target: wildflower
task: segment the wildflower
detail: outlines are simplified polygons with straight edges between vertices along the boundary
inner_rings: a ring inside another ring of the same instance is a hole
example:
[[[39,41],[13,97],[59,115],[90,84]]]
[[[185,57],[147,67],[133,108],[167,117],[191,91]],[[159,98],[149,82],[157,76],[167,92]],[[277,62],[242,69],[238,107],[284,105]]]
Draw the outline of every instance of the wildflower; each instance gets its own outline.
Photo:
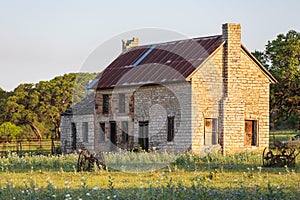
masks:
[[[112,196],[115,198],[118,196],[116,195]]]
[[[107,196],[107,199],[110,199],[110,196]]]
[[[70,197],[70,194],[66,194],[65,197],[68,198]]]
[[[162,176],[166,175],[165,174],[165,172],[162,172]]]
[[[34,190],[37,191],[38,189],[38,187],[35,187]]]
[[[54,198],[56,198],[56,195],[54,194],[51,196]]]
[[[237,183],[239,181],[237,179],[233,179],[235,180],[233,181]]]
[[[92,189],[95,191],[97,191],[99,188],[97,186]]]
[[[85,181],[85,177],[82,177],[81,180],[84,181]]]
[[[86,193],[86,196],[90,196],[90,193]]]
[[[67,185],[70,183],[67,181],[65,181],[64,184]]]

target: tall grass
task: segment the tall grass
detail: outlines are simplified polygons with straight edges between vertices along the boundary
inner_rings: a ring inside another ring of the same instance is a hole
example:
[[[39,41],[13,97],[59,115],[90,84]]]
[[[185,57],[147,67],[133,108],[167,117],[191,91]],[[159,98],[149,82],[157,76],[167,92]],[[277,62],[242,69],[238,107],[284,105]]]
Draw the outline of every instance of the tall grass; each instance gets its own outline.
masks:
[[[168,153],[139,153],[128,152],[124,153],[110,153],[104,155],[109,171],[81,172],[76,172],[77,155],[51,156],[31,156],[27,155],[20,157],[14,153],[0,159],[0,199],[295,199],[299,198],[300,188],[299,164],[294,168],[265,168],[261,166],[261,155],[256,153],[245,153],[223,156],[219,154],[200,156],[189,153],[179,155]],[[121,171],[142,167],[156,162],[163,169],[155,168],[142,168],[148,173],[139,173],[141,169],[131,173]],[[120,167],[129,165],[128,169]]]

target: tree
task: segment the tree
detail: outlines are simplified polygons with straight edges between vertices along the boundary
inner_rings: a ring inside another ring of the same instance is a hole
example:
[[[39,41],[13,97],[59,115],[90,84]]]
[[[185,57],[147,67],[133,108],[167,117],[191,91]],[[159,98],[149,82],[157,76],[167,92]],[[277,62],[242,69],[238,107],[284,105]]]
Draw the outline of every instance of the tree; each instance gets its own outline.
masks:
[[[0,138],[5,140],[7,141],[11,141],[13,139],[21,139],[22,137],[22,132],[23,132],[21,127],[17,126],[14,124],[10,122],[5,122],[0,125]]]
[[[37,138],[41,139],[51,137],[59,138],[60,114],[84,97],[86,82],[93,79],[97,74],[83,73],[70,73],[62,76],[58,76],[49,81],[41,81],[35,84],[21,84],[15,89],[11,95],[5,97],[5,107],[0,105],[0,109],[3,108],[3,117],[4,121],[11,122],[23,127],[24,130],[30,128]]]
[[[278,83],[274,85],[271,85],[270,104],[270,112],[273,117],[273,123],[279,123],[280,121],[284,121],[293,116],[297,121],[298,118],[298,130],[300,127],[300,33],[292,30],[285,34],[279,34],[276,39],[268,42],[266,48],[264,52],[254,52],[254,54],[262,63],[272,74],[278,81]]]

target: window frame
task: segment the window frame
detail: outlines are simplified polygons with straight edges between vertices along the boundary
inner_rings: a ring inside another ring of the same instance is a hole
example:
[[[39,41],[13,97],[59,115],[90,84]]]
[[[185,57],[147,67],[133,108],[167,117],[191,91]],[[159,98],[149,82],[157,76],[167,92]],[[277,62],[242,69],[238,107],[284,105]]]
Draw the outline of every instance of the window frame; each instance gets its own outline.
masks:
[[[167,142],[172,142],[174,141],[175,129],[175,116],[168,116],[167,119]]]
[[[106,127],[105,122],[99,122],[99,135],[100,133],[99,137],[99,141],[101,142],[105,141],[105,131],[106,133],[105,129],[105,125]]]
[[[258,122],[259,124],[258,120],[253,120],[245,119],[245,146],[249,146],[256,147],[254,146],[258,147],[259,145],[259,127]],[[252,125],[251,130],[252,130],[251,135],[251,139],[250,144],[251,145],[247,144],[247,130],[246,132],[247,127],[246,127],[247,122],[251,122]]]
[[[109,95],[107,94],[103,94],[102,97],[103,101],[102,110],[102,114],[109,114]]]
[[[215,145],[220,144],[219,138],[218,125],[218,118],[210,117],[206,117],[208,118],[204,118],[204,145]],[[206,143],[206,136],[209,134],[211,134],[211,143],[207,144]],[[206,129],[207,125],[206,125],[209,120],[211,124],[211,132],[208,132]]]
[[[87,139],[89,139],[88,134],[88,130],[89,126],[88,128],[88,122],[82,122],[82,140],[83,142],[87,142],[88,144],[89,140]]]
[[[122,132],[122,140],[123,142],[127,142],[129,137],[128,136],[128,122],[127,121],[123,121],[121,122]]]
[[[125,113],[126,108],[125,93],[119,93],[119,113]]]

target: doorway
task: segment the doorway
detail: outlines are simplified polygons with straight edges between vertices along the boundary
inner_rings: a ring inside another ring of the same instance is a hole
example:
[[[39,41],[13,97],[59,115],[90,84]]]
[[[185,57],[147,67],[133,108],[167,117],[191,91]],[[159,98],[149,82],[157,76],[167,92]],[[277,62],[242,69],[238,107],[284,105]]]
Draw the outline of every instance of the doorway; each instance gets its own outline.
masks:
[[[73,123],[71,125],[71,132],[72,136],[71,134],[72,140],[72,145],[71,143],[72,147],[72,150],[76,150],[77,136],[75,135],[77,135],[76,131],[77,133],[76,129],[76,125],[77,124]]]
[[[138,137],[139,147],[143,148],[141,149],[147,151],[148,151],[149,147],[149,132],[148,134],[149,128],[149,122],[147,121],[142,121],[144,122],[139,122],[139,139]]]
[[[114,121],[110,121],[110,139],[113,144],[116,145],[116,140],[117,142],[116,137],[116,122]]]

